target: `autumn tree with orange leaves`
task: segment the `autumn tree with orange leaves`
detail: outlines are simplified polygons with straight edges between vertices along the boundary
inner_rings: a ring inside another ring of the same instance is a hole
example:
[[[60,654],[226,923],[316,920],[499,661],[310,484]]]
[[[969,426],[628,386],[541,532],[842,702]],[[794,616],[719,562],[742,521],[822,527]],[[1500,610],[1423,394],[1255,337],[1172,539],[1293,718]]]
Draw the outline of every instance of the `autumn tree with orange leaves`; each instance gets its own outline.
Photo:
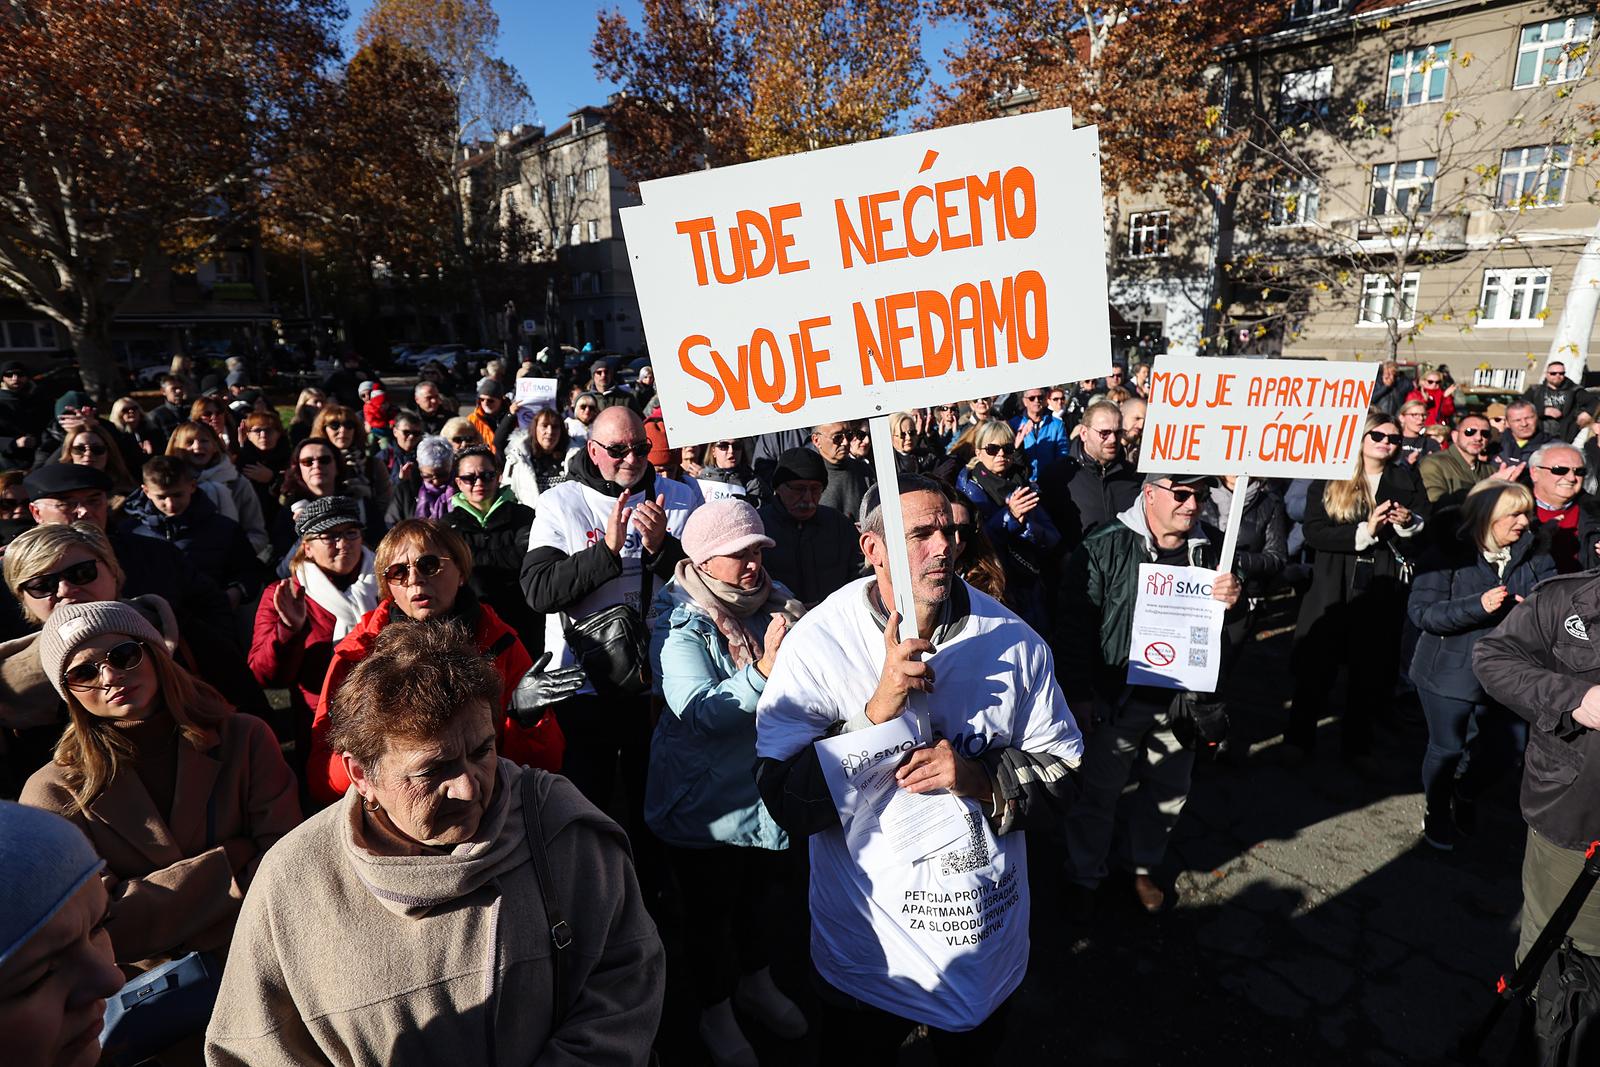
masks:
[[[884,136],[896,132],[919,100],[927,73],[921,55],[922,12],[919,4],[877,0],[644,0],[642,26],[636,30],[620,12],[601,13],[592,51],[600,74],[623,88],[609,109],[608,124],[617,142],[618,166],[636,181]]]
[[[192,262],[253,218],[263,194],[261,174],[288,153],[301,117],[314,107],[326,65],[337,56],[338,0],[117,0],[3,0],[0,4],[0,239],[0,288],[66,329],[87,388],[104,402],[113,396],[118,376],[108,331],[121,302],[139,286],[140,267],[164,253]],[[119,261],[134,265],[135,286],[109,285],[122,272]]]

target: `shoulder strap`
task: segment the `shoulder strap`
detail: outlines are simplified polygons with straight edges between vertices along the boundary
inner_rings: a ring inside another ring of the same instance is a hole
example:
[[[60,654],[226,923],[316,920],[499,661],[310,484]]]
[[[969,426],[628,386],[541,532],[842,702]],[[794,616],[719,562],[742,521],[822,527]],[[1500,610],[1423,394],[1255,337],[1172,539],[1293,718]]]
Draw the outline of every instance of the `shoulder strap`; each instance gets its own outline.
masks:
[[[570,962],[566,950],[573,942],[571,928],[563,916],[547,854],[542,812],[533,782],[534,775],[525,770],[521,774],[521,787],[525,827],[552,946],[552,997],[554,1005],[551,1032],[558,1030],[566,1012],[566,978]]]
[[[639,613],[641,622],[646,622],[651,598],[653,573],[646,562],[643,546],[641,545],[640,563],[641,567],[641,583],[639,601]]]

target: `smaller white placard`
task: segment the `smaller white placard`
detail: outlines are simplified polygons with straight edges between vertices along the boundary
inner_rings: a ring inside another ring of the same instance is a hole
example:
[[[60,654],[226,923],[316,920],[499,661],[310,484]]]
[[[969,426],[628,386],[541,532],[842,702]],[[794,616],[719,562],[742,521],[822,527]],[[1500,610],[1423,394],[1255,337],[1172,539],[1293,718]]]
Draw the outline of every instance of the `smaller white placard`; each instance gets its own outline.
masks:
[[[815,744],[825,781],[838,809],[850,853],[863,870],[871,871],[915,862],[938,853],[971,833],[965,802],[948,792],[923,794],[907,792],[899,787],[895,773],[911,752],[921,746],[928,733],[918,714],[909,712],[876,726],[819,740]]]
[[[556,410],[556,401],[558,384],[557,379],[527,377],[516,379],[514,402],[517,407],[518,426],[525,430],[530,426],[533,419],[540,410]]]
[[[1224,604],[1212,597],[1212,584],[1218,572],[1197,567],[1141,564],[1129,651],[1127,680],[1130,685],[1145,685],[1203,693],[1215,692],[1222,655]]]

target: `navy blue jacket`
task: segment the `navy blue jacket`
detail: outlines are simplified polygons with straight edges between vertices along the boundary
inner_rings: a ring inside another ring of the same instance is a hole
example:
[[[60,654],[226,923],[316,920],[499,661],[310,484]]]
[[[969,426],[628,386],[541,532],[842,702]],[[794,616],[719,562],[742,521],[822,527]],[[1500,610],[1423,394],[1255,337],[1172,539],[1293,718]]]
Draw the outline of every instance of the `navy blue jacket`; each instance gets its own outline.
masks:
[[[1473,670],[1473,650],[1479,638],[1491,632],[1517,604],[1517,598],[1530,595],[1535,585],[1558,572],[1548,549],[1548,535],[1537,526],[1529,528],[1512,547],[1503,578],[1466,537],[1451,537],[1428,552],[1420,562],[1411,587],[1408,608],[1409,619],[1422,631],[1410,669],[1411,680],[1420,688],[1462,700],[1482,701],[1487,698]],[[1480,598],[1485,592],[1503,584],[1510,594],[1495,613],[1485,611]]]
[[[140,488],[130,495],[124,506],[128,532],[141,536],[163,540],[177,547],[184,555],[188,565],[220,586],[238,585],[246,598],[260,590],[261,567],[240,524],[220,513],[207,494],[197,488],[188,507],[182,514],[169,518],[157,510]]]

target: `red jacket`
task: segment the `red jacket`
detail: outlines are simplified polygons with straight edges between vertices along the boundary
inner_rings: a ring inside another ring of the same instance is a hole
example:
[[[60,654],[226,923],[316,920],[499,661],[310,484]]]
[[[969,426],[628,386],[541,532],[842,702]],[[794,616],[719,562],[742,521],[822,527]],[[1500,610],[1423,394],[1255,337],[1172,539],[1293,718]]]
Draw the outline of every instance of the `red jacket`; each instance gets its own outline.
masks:
[[[316,708],[334,652],[334,616],[308,596],[304,597],[308,619],[308,629],[298,634],[287,633],[279,620],[274,604],[274,595],[283,581],[268,585],[258,604],[248,662],[256,680],[262,687],[275,688],[294,686],[306,709]]]
[[[1446,394],[1443,388],[1433,390],[1417,387],[1407,397],[1407,402],[1415,400],[1424,402],[1427,408],[1424,425],[1432,425],[1447,421],[1453,416],[1455,409],[1453,396]]]
[[[313,798],[324,805],[332,803],[344,795],[350,784],[339,756],[330,750],[328,711],[331,696],[352,668],[370,652],[380,631],[389,623],[392,600],[385,598],[336,646],[313,717],[310,756],[307,767],[308,788]],[[501,755],[518,763],[556,772],[560,769],[565,744],[554,716],[547,713],[536,726],[524,729],[507,716],[498,728]],[[504,705],[508,705],[515,686],[532,666],[531,657],[516,634],[488,605],[480,602],[475,638],[479,649],[486,653],[499,646],[493,662],[501,677]]]

